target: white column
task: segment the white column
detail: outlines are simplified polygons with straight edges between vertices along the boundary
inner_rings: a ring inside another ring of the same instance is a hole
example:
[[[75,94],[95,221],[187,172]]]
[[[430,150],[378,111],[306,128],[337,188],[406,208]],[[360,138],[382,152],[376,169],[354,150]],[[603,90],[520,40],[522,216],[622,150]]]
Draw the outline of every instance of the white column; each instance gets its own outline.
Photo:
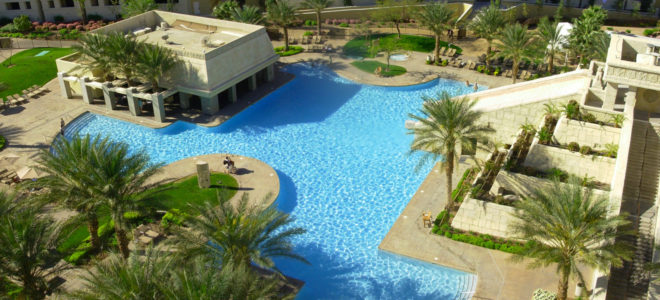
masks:
[[[201,101],[202,111],[204,114],[208,114],[211,115],[217,113],[219,110],[219,104],[217,95],[213,95],[215,96],[207,97],[201,97]]]
[[[186,93],[180,92],[179,93],[180,106],[182,109],[186,109],[190,108],[190,99],[192,95]]]
[[[78,79],[80,84],[81,89],[81,93],[83,98],[83,101],[88,104],[93,104],[93,95],[91,95],[91,92],[89,88],[86,84],[88,80],[88,78],[86,77],[82,77]]]
[[[156,94],[152,94],[153,98],[152,99],[152,107],[153,105],[154,116],[155,120],[161,122],[165,122],[165,118],[166,116],[164,106],[164,102],[163,95],[160,93]]]
[[[72,95],[70,87],[70,83],[64,80],[64,78],[68,75],[64,72],[58,72],[57,74],[58,80],[60,87],[61,92],[63,97],[67,99],[71,99]]]
[[[273,80],[274,78],[274,65],[272,64],[266,67],[266,80],[269,82]]]
[[[605,90],[605,94],[603,100],[603,104],[602,108],[608,110],[613,110],[616,100],[618,87],[617,84],[609,83],[609,81],[606,85]]]
[[[102,86],[103,93],[105,104],[107,110],[115,110],[116,108],[116,104],[117,100],[114,92],[110,91],[109,88],[110,88],[109,83],[103,83]]]
[[[236,85],[233,85],[235,86],[231,86],[227,91],[228,91],[228,99],[233,103],[237,102],[237,92]]]
[[[249,90],[252,91],[256,90],[257,88],[257,78],[256,74],[254,74],[249,77],[248,78],[248,82]]]
[[[133,92],[134,92],[133,88],[127,88],[126,91],[126,95],[129,108],[130,111],[133,116],[137,116],[141,115],[141,109],[138,105],[138,98],[133,97]]]

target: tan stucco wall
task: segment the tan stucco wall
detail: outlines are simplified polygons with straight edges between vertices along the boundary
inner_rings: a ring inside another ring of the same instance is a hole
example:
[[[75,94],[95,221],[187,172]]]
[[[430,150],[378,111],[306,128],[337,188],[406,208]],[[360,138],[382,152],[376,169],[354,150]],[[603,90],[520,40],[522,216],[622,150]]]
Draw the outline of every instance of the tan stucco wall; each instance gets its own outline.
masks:
[[[537,144],[533,144],[529,151],[526,159],[524,165],[540,170],[547,170],[553,168],[559,168],[567,172],[581,177],[586,174],[598,181],[605,183],[611,183],[617,159],[600,156],[582,155],[578,152],[574,152],[556,147]]]
[[[490,202],[481,201],[476,199],[466,198],[460,207],[452,222],[452,227],[462,230],[475,232],[505,238],[513,238],[511,232],[508,228],[515,218],[512,214],[516,210],[510,206],[506,206]]]
[[[609,126],[602,126],[597,124],[578,121],[574,120],[570,120],[562,116],[559,120],[554,133],[555,139],[561,144],[567,144],[572,142],[576,142],[581,146],[589,146],[595,149],[600,150],[604,149],[604,144],[618,144],[620,138],[621,130],[622,129]]]

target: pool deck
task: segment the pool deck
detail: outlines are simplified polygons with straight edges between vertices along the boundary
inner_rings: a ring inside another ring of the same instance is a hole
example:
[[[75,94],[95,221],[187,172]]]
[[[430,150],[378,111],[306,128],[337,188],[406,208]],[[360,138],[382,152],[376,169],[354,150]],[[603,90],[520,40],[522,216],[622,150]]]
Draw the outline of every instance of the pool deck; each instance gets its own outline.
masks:
[[[429,211],[435,216],[445,207],[446,201],[445,174],[437,164],[433,168],[380,244],[379,249],[388,252],[463,271],[477,275],[477,286],[473,299],[531,299],[534,290],[541,288],[556,292],[559,278],[556,274],[554,265],[536,269],[527,269],[525,263],[515,263],[508,260],[512,255],[499,251],[476,246],[456,241],[430,233],[431,228],[424,227],[422,221],[422,212]],[[455,170],[453,179],[454,187],[465,170],[470,166],[466,163],[460,163],[459,168]],[[572,278],[569,284],[569,296],[572,296],[576,283]],[[588,286],[590,286],[591,270],[583,270]]]
[[[275,170],[267,164],[260,160],[254,158],[231,154],[220,153],[189,157],[169,164],[162,167],[159,173],[154,176],[146,183],[147,185],[158,184],[158,185],[179,180],[196,174],[196,162],[201,161],[208,162],[210,171],[214,173],[225,173],[226,170],[222,162],[228,154],[234,162],[237,169],[237,174],[230,174],[238,181],[239,189],[231,201],[236,201],[241,198],[244,194],[248,194],[248,205],[252,205],[268,206],[272,204],[279,194],[280,186],[279,178]]]

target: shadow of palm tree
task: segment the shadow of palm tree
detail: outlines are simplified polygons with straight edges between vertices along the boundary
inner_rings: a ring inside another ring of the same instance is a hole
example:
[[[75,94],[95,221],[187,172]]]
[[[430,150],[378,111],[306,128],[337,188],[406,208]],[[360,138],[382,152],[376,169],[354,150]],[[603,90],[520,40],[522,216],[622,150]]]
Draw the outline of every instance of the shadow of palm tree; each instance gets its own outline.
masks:
[[[8,125],[4,123],[0,123],[0,135],[3,135],[7,140],[11,140],[19,136],[24,130],[16,126],[12,125]]]

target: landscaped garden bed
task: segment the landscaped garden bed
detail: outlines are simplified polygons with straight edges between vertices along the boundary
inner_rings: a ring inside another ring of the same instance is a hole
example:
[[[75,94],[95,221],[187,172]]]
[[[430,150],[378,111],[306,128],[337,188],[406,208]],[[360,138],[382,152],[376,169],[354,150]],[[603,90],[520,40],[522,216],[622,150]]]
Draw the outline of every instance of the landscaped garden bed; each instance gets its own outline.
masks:
[[[388,77],[397,76],[405,74],[407,70],[401,66],[391,65],[387,66],[386,64],[376,61],[366,60],[361,61],[355,61],[350,64],[354,66],[359,69],[368,73],[375,74],[377,69],[380,68],[381,71],[379,75],[384,77]]]
[[[97,29],[115,22],[106,22],[99,18],[95,18],[84,25],[79,21],[67,23],[62,21],[58,22],[32,22],[25,16],[20,16],[15,18],[12,22],[0,27],[0,36],[17,38],[40,39],[60,39],[73,40],[78,39],[81,33],[85,31],[89,31]]]
[[[275,47],[274,49],[275,53],[282,57],[287,56],[289,56],[297,54],[304,51],[303,47],[297,46],[289,46],[289,50],[285,51],[284,52],[285,47],[283,46],[279,46],[281,47]]]
[[[353,57],[372,58],[376,56],[377,52],[377,45],[376,41],[380,41],[378,43],[384,44],[395,41],[400,50],[422,52],[426,53],[434,50],[435,46],[435,41],[433,38],[427,37],[407,35],[402,35],[398,39],[396,34],[377,34],[372,36],[368,39],[364,37],[357,37],[346,43],[343,48],[343,54]],[[450,47],[455,48],[458,55],[462,52],[461,48],[455,45],[451,45]],[[448,43],[440,40],[440,47],[447,47]]]

